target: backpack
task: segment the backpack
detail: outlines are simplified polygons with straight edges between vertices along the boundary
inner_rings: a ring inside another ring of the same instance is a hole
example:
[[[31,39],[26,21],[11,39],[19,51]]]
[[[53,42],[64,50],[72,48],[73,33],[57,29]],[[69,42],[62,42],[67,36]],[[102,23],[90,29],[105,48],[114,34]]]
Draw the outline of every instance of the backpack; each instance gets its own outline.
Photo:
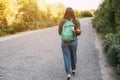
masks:
[[[66,20],[62,27],[62,34],[61,32],[62,41],[68,42],[66,41],[72,41],[76,39],[76,35],[74,31],[73,30],[75,25],[74,24],[72,21],[73,20]]]

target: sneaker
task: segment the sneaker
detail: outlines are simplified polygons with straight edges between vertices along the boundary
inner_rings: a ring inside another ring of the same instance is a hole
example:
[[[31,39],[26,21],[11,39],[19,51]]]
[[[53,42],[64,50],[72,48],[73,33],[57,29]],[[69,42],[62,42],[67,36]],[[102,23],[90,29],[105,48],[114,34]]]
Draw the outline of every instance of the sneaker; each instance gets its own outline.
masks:
[[[67,76],[67,80],[70,80],[71,78],[71,74],[68,74]]]
[[[71,78],[72,77],[67,77],[67,80],[70,80]]]
[[[75,71],[74,69],[72,72],[72,73],[74,76],[76,72]]]

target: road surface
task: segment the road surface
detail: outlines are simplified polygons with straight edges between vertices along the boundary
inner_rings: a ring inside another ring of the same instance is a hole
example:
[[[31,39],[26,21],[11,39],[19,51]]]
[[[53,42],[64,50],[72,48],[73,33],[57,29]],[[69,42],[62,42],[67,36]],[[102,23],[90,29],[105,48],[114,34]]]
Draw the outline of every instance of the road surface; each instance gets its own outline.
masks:
[[[23,33],[5,37],[1,37],[0,40],[0,80],[65,80],[66,78],[66,74],[64,68],[63,56],[61,50],[61,38],[58,34],[58,27],[52,27],[54,28],[49,28],[35,31]],[[96,46],[96,39],[95,30],[92,28],[91,23],[91,19],[89,18],[85,19],[82,19],[80,20],[82,32],[81,36],[78,37],[78,41],[77,62],[77,71],[76,76],[72,76],[72,80],[102,80],[102,78],[99,61],[99,51],[97,47]]]

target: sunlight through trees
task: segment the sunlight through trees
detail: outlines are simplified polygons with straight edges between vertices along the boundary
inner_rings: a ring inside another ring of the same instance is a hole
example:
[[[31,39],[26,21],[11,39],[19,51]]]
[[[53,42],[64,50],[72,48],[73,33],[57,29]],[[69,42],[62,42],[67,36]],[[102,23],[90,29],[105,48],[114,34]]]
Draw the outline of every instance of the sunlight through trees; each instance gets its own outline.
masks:
[[[46,3],[45,0],[11,0],[13,1],[9,0],[0,0],[0,36],[3,36],[7,34],[15,34],[13,33],[29,30],[39,29],[53,26],[58,24],[59,20],[62,18],[66,7],[62,4],[61,3],[51,4]],[[81,16],[81,12],[78,10],[76,10],[77,16],[79,19]]]

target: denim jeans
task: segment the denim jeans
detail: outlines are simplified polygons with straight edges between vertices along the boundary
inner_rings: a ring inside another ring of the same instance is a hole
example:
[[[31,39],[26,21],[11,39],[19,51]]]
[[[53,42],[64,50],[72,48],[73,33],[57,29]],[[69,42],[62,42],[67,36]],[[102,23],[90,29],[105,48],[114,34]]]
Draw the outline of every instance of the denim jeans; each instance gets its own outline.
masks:
[[[77,55],[76,56],[77,44],[77,40],[76,40],[72,42],[63,42],[63,40],[61,45],[63,54],[65,69],[67,74],[71,74],[71,69],[74,70],[76,69]]]

